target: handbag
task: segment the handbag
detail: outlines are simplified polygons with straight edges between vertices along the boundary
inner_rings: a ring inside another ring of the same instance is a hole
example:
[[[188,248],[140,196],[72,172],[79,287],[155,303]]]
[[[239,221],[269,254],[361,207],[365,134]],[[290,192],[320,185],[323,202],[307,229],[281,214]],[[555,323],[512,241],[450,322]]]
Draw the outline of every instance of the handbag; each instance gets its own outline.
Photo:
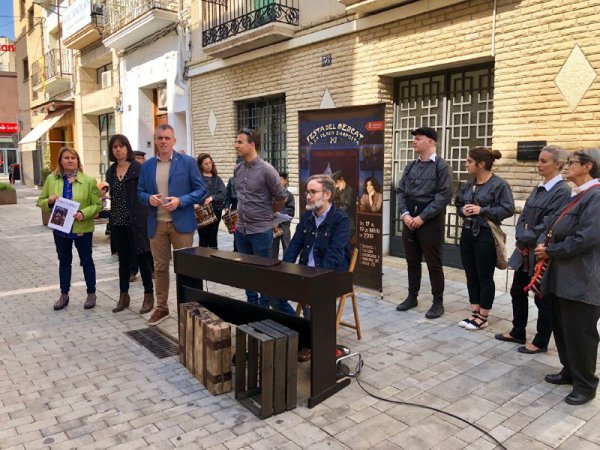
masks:
[[[486,218],[486,221],[489,226],[493,236],[495,246],[496,256],[496,260],[495,267],[503,270],[508,268],[508,263],[506,245],[507,234],[501,229],[500,225],[491,220]]]
[[[523,288],[523,292],[527,293],[531,290],[542,299],[541,283],[549,264],[549,258],[542,258],[536,262],[533,275],[528,285]],[[595,187],[600,186],[600,185],[594,185],[585,190],[572,201],[567,206],[552,225],[546,235],[545,244],[547,247],[552,238],[553,231],[557,224],[575,205],[583,196],[588,191]]]

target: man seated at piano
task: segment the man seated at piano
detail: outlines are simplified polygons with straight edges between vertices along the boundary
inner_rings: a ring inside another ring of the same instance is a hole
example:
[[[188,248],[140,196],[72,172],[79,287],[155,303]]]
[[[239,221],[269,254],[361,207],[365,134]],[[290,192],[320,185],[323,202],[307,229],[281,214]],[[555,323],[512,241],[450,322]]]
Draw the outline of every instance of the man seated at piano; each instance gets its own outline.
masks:
[[[326,175],[319,174],[310,177],[307,184],[306,199],[306,210],[302,216],[291,241],[283,257],[284,262],[295,263],[299,257],[298,264],[342,272],[348,271],[351,252],[350,241],[350,221],[348,216],[344,211],[337,209],[332,203],[335,187],[335,183],[332,178]],[[296,313],[287,301],[278,301],[272,303],[273,309],[292,314]],[[309,318],[309,308],[303,308],[305,318]]]

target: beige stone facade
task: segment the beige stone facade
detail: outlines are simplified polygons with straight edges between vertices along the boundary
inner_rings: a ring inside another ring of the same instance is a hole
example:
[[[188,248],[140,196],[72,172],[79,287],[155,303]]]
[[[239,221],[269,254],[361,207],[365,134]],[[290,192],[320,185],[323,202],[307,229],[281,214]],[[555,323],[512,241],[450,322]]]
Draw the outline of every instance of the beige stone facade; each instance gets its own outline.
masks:
[[[576,45],[585,57],[594,71],[600,70],[599,32],[595,26],[600,19],[599,2],[577,1],[533,1],[498,0],[494,12],[494,1],[471,0],[413,16],[408,9],[418,7],[421,2],[361,19],[350,17],[361,30],[295,48],[274,44],[272,51],[262,49],[226,60],[202,62],[192,67],[191,74],[196,67],[199,74],[192,77],[192,108],[195,151],[211,151],[223,172],[230,173],[235,159],[232,146],[236,125],[235,101],[283,93],[286,99],[288,163],[293,184],[297,183],[297,113],[301,110],[319,108],[324,91],[328,89],[337,107],[383,102],[388,104],[386,161],[392,160],[392,143],[394,78],[486,62],[494,65],[493,145],[504,153],[496,171],[505,175],[521,198],[536,179],[531,163],[516,162],[516,144],[523,140],[545,140],[572,148],[599,144],[600,130],[594,126],[600,116],[598,97],[600,82],[595,77],[573,111],[566,97],[581,82],[576,79],[561,91],[554,81]],[[207,125],[211,108],[217,117],[216,133],[212,137]],[[333,65],[321,68],[321,55],[332,54]],[[386,164],[386,184],[392,181],[391,164]],[[406,19],[385,21],[401,14],[398,10],[405,10]],[[335,36],[336,21],[332,21],[331,34]]]
[[[115,52],[102,46],[100,42],[95,45],[78,52],[74,55],[74,61],[77,74],[77,80],[75,88],[74,104],[75,116],[77,117],[76,130],[77,139],[75,145],[83,155],[86,172],[99,179],[104,179],[104,174],[109,167],[108,154],[108,138],[115,133],[119,133],[121,129],[120,110],[120,99],[118,65],[118,58]],[[103,78],[102,72],[108,72]]]
[[[190,71],[194,145],[195,153],[210,151],[224,176],[231,174],[235,161],[233,143],[237,122],[236,101],[285,94],[288,166],[292,188],[298,186],[298,111],[319,108],[327,90],[337,107],[378,103],[386,103],[385,194],[384,214],[393,219],[389,197],[404,164],[394,137],[398,132],[400,108],[394,106],[400,80],[464,69],[487,67],[493,75],[493,102],[489,102],[489,139],[485,142],[504,153],[494,169],[511,183],[518,203],[522,202],[538,179],[534,162],[517,161],[517,142],[522,141],[546,141],[572,149],[598,145],[600,140],[599,117],[600,32],[596,25],[600,20],[600,1],[471,0],[467,1],[420,1],[381,12],[354,14],[356,4],[375,5],[379,2],[332,2],[332,10],[342,14],[331,14],[321,23],[299,28],[295,36],[289,40],[227,58],[210,58],[196,50]],[[332,65],[321,67],[321,56],[331,54]],[[456,173],[463,171],[462,157],[453,162]],[[450,125],[448,133],[461,132]],[[217,124],[212,135],[210,121]],[[352,4],[345,10],[340,3]],[[387,5],[400,2],[380,1]],[[472,116],[482,113],[471,109]]]
[[[64,145],[72,146],[79,152],[85,172],[101,180],[108,163],[106,148],[110,135],[120,130],[119,110],[120,104],[118,61],[115,52],[102,46],[101,39],[102,26],[101,15],[95,15],[94,4],[84,4],[81,14],[68,24],[68,30],[63,21],[68,19],[74,1],[64,0],[60,3],[60,16],[55,4],[14,0],[14,7],[20,18],[15,23],[17,58],[17,70],[19,78],[19,104],[22,139],[49,119],[63,113],[62,117],[32,142],[19,144],[20,156],[23,168],[23,182],[28,185],[40,184],[43,180],[43,172],[56,168],[56,159],[59,149]],[[58,54],[62,55],[60,65],[53,60]],[[103,78],[103,72],[107,72],[109,76]],[[63,38],[65,30],[68,35]]]

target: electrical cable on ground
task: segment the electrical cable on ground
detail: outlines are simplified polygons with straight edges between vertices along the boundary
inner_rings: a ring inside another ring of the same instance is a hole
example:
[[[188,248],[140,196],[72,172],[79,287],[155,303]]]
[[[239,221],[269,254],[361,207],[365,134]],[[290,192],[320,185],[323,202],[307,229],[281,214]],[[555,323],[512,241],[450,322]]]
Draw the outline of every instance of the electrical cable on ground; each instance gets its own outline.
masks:
[[[338,361],[357,355],[359,359],[354,373],[350,373],[349,368],[340,364],[340,368],[344,371],[346,376],[355,379],[359,387],[368,395],[378,400],[400,405],[425,409],[456,419],[477,430],[490,439],[502,450],[507,450],[507,448],[490,433],[474,423],[461,417],[446,411],[430,406],[404,401],[390,399],[382,397],[370,392],[364,387],[359,378],[364,362],[359,354],[354,353],[338,359]],[[208,287],[208,281],[206,281],[206,292],[209,292]]]
[[[425,409],[442,414],[460,421],[479,431],[484,435],[493,440],[501,450],[506,450],[508,449],[490,433],[474,423],[456,415],[440,409],[425,405],[409,402],[390,399],[379,396],[367,390],[362,384],[359,378],[362,367],[364,363],[359,354],[359,361],[356,367],[355,373],[352,375],[348,374],[350,377],[355,379],[360,388],[368,395],[378,400],[405,406],[410,406]]]

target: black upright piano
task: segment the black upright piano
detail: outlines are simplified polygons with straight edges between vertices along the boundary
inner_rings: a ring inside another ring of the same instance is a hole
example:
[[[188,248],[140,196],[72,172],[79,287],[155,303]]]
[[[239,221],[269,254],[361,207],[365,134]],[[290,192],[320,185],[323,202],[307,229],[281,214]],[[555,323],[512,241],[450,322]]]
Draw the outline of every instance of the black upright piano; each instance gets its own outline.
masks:
[[[311,348],[311,388],[308,406],[313,407],[350,383],[348,379],[337,381],[335,349],[336,345],[336,298],[352,290],[352,273],[343,273],[282,262],[276,260],[205,248],[195,247],[175,251],[174,256],[174,269],[176,274],[178,313],[180,303],[196,302],[202,305],[226,321],[236,325],[270,319],[298,332],[300,347]],[[253,290],[274,298],[282,298],[303,303],[311,306],[310,320],[286,314],[242,301],[208,292],[203,289],[203,280],[239,288]]]

